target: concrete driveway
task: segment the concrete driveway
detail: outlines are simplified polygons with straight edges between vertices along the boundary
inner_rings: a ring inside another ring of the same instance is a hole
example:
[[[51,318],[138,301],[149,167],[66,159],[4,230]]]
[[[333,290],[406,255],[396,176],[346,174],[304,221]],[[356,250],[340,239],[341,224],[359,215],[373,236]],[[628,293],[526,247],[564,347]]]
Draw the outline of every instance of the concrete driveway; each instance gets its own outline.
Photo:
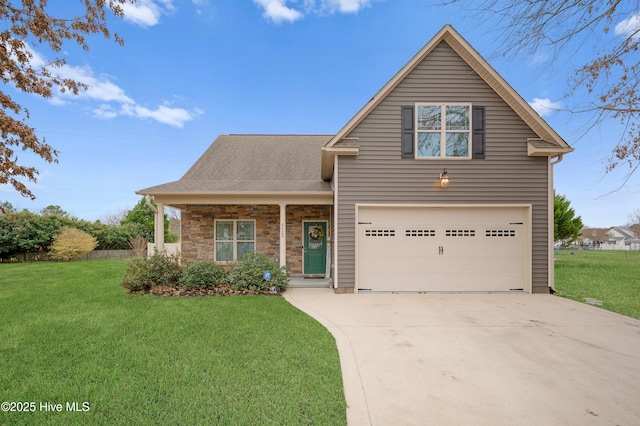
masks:
[[[331,289],[295,289],[285,292],[285,298],[324,325],[335,336],[341,361],[349,425],[640,425],[640,321],[551,295],[507,294],[379,294],[335,295]]]

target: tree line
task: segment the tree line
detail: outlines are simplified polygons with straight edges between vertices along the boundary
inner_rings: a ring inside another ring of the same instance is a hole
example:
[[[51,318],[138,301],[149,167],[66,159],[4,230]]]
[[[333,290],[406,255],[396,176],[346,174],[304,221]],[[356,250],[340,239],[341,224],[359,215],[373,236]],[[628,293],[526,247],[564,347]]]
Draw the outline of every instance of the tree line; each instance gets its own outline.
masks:
[[[23,253],[36,253],[49,251],[56,235],[64,228],[74,228],[86,232],[95,238],[97,242],[96,250],[107,250],[130,249],[130,242],[133,238],[142,237],[149,242],[154,242],[154,218],[153,214],[143,197],[133,209],[129,210],[126,215],[118,224],[107,224],[97,220],[92,222],[71,216],[59,206],[49,206],[38,212],[32,212],[26,209],[17,212],[9,202],[2,203],[3,213],[0,209],[0,258],[10,258]],[[166,242],[176,242],[179,237],[169,231],[169,220],[166,214],[164,224]]]

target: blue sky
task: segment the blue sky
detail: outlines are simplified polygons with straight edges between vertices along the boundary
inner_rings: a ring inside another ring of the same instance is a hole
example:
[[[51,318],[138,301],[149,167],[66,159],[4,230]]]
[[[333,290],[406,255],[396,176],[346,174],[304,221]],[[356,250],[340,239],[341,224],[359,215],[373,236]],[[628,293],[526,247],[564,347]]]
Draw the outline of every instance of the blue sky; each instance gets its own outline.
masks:
[[[453,25],[527,101],[531,103],[575,150],[554,168],[556,191],[566,195],[587,226],[606,227],[625,224],[633,212],[640,209],[640,176],[635,176],[618,192],[624,173],[604,173],[606,161],[623,130],[619,123],[609,122],[584,134],[587,118],[556,110],[570,107],[575,100],[562,97],[573,71],[593,50],[588,43],[576,49],[573,56],[553,61],[551,52],[541,51],[508,58],[494,55],[502,35],[491,20],[481,21],[459,6],[431,6],[440,2],[409,0],[141,0],[126,9],[126,19],[110,18],[110,27],[125,39],[124,47],[98,37],[89,40],[89,52],[68,44],[62,53],[68,65],[60,72],[90,84],[90,89],[79,97],[59,94],[47,100],[20,93],[9,87],[4,89],[31,111],[30,123],[47,142],[60,151],[59,164],[49,164],[21,152],[20,160],[41,170],[37,184],[28,185],[38,198],[31,202],[6,186],[0,186],[0,201],[9,201],[15,208],[36,211],[48,205],[58,205],[74,216],[94,221],[134,206],[139,199],[135,190],[179,179],[220,133],[334,134],[445,24]],[[53,59],[53,54],[34,44],[35,60]],[[636,22],[632,12],[620,18],[620,25]],[[73,2],[64,2],[62,7],[74,8]],[[606,37],[620,37],[615,30]]]

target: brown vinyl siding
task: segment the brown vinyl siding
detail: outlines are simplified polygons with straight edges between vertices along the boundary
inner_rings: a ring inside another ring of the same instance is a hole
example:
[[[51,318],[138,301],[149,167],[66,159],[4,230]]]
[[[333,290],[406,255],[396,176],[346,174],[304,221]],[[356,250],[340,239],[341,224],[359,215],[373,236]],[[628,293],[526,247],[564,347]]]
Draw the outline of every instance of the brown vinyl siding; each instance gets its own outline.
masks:
[[[355,203],[426,204],[532,204],[532,291],[548,286],[548,237],[547,233],[548,211],[548,157],[527,157],[527,138],[538,137],[522,120],[445,42],[441,42],[383,101],[349,134],[349,138],[358,138],[360,149],[358,157],[343,156],[338,158],[337,208],[338,254],[338,284],[340,288],[353,287],[355,282]],[[401,159],[400,143],[401,127],[401,105],[413,105],[418,102],[457,102],[485,106],[486,156],[484,160],[427,160]],[[448,188],[443,189],[438,186],[439,174],[446,167],[452,182]]]

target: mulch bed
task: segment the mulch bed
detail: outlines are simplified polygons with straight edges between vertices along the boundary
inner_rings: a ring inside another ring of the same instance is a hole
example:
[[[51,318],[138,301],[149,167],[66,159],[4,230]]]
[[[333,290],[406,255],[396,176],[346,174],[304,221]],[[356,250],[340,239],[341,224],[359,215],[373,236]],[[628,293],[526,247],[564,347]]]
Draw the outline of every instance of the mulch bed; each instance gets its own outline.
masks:
[[[220,284],[210,289],[187,289],[179,287],[159,286],[153,287],[148,293],[161,296],[201,297],[202,296],[219,296],[242,295],[258,295],[279,296],[280,292],[272,293],[268,290],[250,290],[246,289],[242,290],[236,290],[225,284]]]

